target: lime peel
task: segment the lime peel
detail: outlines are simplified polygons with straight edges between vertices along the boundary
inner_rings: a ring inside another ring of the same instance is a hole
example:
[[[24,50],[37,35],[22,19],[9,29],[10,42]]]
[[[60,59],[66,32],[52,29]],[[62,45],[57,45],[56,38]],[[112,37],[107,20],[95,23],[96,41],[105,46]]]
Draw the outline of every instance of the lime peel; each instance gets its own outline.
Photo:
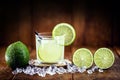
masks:
[[[15,42],[9,45],[6,50],[5,55],[5,60],[8,66],[9,66],[13,69],[17,68],[18,67],[25,67],[28,63],[30,55],[29,56],[29,51],[26,45],[20,41],[16,41],[18,42]]]

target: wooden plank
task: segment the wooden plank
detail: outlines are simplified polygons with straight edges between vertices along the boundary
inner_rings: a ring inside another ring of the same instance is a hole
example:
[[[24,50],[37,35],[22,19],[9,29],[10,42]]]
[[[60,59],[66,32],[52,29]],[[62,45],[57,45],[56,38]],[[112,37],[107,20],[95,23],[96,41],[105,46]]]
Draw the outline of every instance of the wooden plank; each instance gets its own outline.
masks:
[[[118,71],[117,72],[114,66],[113,68],[115,69],[110,68],[112,69],[104,70],[104,72],[103,73],[97,72],[92,73],[94,74],[89,74],[85,72],[83,73],[77,73],[73,74],[73,80],[81,80],[79,79],[84,80],[119,80],[120,78],[119,76],[120,74]]]
[[[5,57],[3,56],[5,56],[5,52],[6,48],[0,48],[0,80],[13,80],[11,79],[15,76],[10,72],[12,71],[7,65],[5,61]]]
[[[78,46],[85,45],[84,41],[85,42],[84,40],[85,36],[84,37],[85,25],[85,10],[84,7],[86,6],[79,1],[74,1],[73,6],[73,15],[72,19],[73,23],[73,27],[75,28],[76,36],[76,38],[73,44],[74,46]]]
[[[41,77],[37,75],[29,76],[31,75],[21,74],[17,74],[14,78],[13,80],[72,80],[72,74],[57,74],[52,76],[50,75],[46,75],[46,77]]]
[[[41,77],[37,75],[35,75],[31,76],[23,73],[15,75],[12,74],[12,70],[8,67],[7,66],[4,59],[4,54],[6,49],[4,48],[0,48],[0,62],[1,60],[0,65],[0,79],[3,80],[119,80],[120,78],[120,68],[119,70],[120,66],[120,57],[116,54],[118,54],[117,48],[115,49],[111,48],[111,51],[112,49],[115,55],[115,62],[112,67],[106,70],[105,69],[103,73],[96,72],[92,74],[91,75],[86,72],[82,73],[78,73],[70,74],[71,73],[65,74],[60,74],[60,75],[58,74],[51,76],[47,74],[46,77]],[[35,50],[33,50],[31,51],[31,55],[30,57],[34,59],[36,58],[35,55]],[[71,52],[71,56],[68,57],[71,58],[72,58],[72,55],[75,50],[79,48],[77,47],[73,48],[72,48]],[[89,49],[93,52],[94,55],[94,51],[95,52],[97,48],[85,47]]]
[[[112,44],[111,32],[112,34],[111,30],[112,28],[111,27],[111,23],[110,25],[109,19],[106,18],[106,19],[102,16],[98,14],[94,13],[91,13],[87,12],[86,15],[85,30],[84,37],[85,35],[85,41],[87,42],[84,42],[88,45],[93,46],[111,46]],[[105,35],[102,35],[103,34]]]
[[[12,70],[4,65],[0,64],[0,80],[13,80],[11,79],[15,76],[11,73]],[[1,65],[2,65],[2,66],[1,67]]]
[[[114,47],[115,50],[118,56],[120,57],[120,47]]]
[[[29,2],[25,1],[24,0],[24,4],[20,3],[19,4],[20,8],[19,6],[19,13],[18,18],[19,16],[18,30],[17,29],[18,33],[18,38],[20,39],[17,39],[23,42],[28,46],[31,46],[32,45],[31,36],[31,35],[35,33],[31,33],[32,29],[31,31],[32,28],[31,23],[31,11]]]

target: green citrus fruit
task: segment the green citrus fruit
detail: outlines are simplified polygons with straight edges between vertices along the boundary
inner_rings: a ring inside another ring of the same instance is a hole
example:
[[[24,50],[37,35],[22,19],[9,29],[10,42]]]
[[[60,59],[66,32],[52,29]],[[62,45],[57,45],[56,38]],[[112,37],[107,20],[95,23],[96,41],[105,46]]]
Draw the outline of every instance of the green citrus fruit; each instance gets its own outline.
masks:
[[[106,48],[100,48],[95,52],[94,57],[94,61],[97,66],[102,69],[106,69],[112,66],[114,62],[115,58],[113,53],[110,49]]]
[[[89,49],[83,48],[79,48],[81,49],[76,50],[73,55],[73,62],[76,66],[80,67],[84,67],[85,66],[87,68],[91,67],[93,63],[93,55]]]
[[[6,50],[5,54],[5,58],[6,62],[8,65],[9,66],[13,69],[14,69],[18,67],[24,67],[28,64],[29,58],[29,52],[27,47],[26,46],[26,45],[19,41],[15,42],[9,45]]]
[[[72,25],[71,25],[67,23],[60,23],[58,24],[54,27],[54,28],[52,32],[53,37],[57,36],[61,36],[62,34],[65,38],[65,42],[64,45],[67,46],[68,46],[74,42],[76,35],[75,31]]]

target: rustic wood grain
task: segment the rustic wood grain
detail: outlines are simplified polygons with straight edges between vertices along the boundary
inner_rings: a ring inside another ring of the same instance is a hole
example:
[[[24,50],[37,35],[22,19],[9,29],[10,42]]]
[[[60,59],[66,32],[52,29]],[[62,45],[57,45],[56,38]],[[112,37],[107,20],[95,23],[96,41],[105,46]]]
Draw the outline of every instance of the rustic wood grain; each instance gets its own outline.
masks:
[[[23,42],[28,46],[31,46],[31,41],[32,43],[31,38],[31,34],[35,34],[33,33],[31,33],[32,26],[31,23],[31,8],[29,3],[28,2],[24,2],[24,5],[21,4],[23,3],[19,3],[19,6],[18,11],[19,9],[18,14],[18,19],[19,23],[18,21],[18,26],[15,27],[18,27],[18,31],[17,29],[18,33],[18,40],[19,40]]]
[[[6,48],[5,47],[1,47],[3,48],[0,48],[0,80],[13,80],[11,79],[15,76],[10,72],[12,72],[11,68],[8,67],[5,61],[5,52]]]
[[[119,58],[120,56],[120,47],[114,47],[114,48],[116,52],[117,53],[118,53]]]
[[[34,31],[43,32],[52,32],[52,30],[56,24],[64,22],[66,22],[70,24],[75,28],[76,32],[76,38],[73,44],[74,45],[79,47],[82,46],[96,46],[94,47],[101,46],[99,47],[106,46],[112,46],[117,45],[115,46],[120,46],[120,40],[119,21],[119,17],[116,17],[120,15],[116,12],[115,12],[111,10],[116,8],[112,5],[100,3],[92,1],[91,2],[87,1],[71,0],[65,0],[51,1],[47,1],[39,0],[41,1],[30,0],[22,1],[24,0],[19,1],[15,1],[11,0],[13,1],[3,1],[0,6],[0,38],[0,46],[6,46],[15,41],[20,40],[30,47],[34,47],[35,49],[35,38]]]
[[[32,76],[22,73],[15,75],[12,74],[11,72],[12,72],[11,68],[8,67],[5,61],[5,58],[4,57],[6,48],[0,48],[0,80],[119,80],[120,78],[120,68],[119,70],[120,66],[120,57],[117,55],[119,54],[118,51],[120,51],[120,48],[116,48],[118,47],[114,48],[109,48],[114,52],[115,58],[115,62],[112,67],[106,70],[105,69],[103,73],[96,72],[92,74],[88,74],[87,72],[81,73],[74,73],[70,74],[72,73],[63,74],[57,75],[59,74],[53,75],[55,76],[46,75],[46,77],[41,77],[37,75],[34,75]],[[71,48],[71,52],[68,53],[70,54],[69,57],[68,56],[67,54],[67,57],[65,55],[65,58],[71,58],[70,59],[71,61],[73,53],[76,49],[80,48],[78,47],[73,47],[75,48]],[[34,49],[30,51],[30,57],[31,59],[35,59],[36,57],[35,53],[35,49]],[[85,47],[91,50],[94,55],[94,52],[99,48]],[[67,53],[67,52],[68,51],[64,52]]]
[[[65,75],[61,74],[63,75],[59,75],[57,74],[52,76],[48,75],[45,76],[47,77],[41,77],[37,75],[30,76],[25,74],[17,74],[14,78],[13,80],[72,80],[72,74],[63,74]]]
[[[66,0],[50,1],[38,0],[40,1],[30,0],[23,1],[23,0],[19,1],[15,1],[11,0],[13,1],[6,1],[0,2],[0,80],[120,80],[120,47],[119,49],[120,43],[120,36],[119,17],[118,8],[113,6],[113,5],[108,4],[104,4],[93,1],[87,2],[88,1],[83,2],[78,0]],[[103,47],[110,47],[110,49],[114,51],[115,57],[115,61],[114,65],[103,73],[100,73],[96,72],[90,75],[86,73],[81,74],[79,73],[68,74],[56,75],[52,76],[48,75],[44,78],[37,75],[32,76],[28,75],[22,73],[22,74],[13,75],[11,72],[12,71],[7,65],[4,58],[6,47],[7,46],[11,43],[19,40],[23,42],[28,46],[30,53],[30,59],[36,59],[35,40],[35,38],[34,31],[43,32],[52,32],[52,30],[56,24],[60,23],[62,22],[66,22],[72,24],[76,31],[76,38],[73,44],[67,47],[65,47],[65,59],[68,59],[72,61],[72,56],[75,51],[80,48],[84,47],[90,49],[93,54],[98,48]]]

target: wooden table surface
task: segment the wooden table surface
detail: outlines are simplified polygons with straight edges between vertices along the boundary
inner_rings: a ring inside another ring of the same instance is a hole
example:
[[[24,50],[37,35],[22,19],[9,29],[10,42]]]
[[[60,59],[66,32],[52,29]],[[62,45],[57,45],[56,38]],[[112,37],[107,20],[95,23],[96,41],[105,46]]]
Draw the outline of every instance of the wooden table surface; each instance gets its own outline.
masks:
[[[71,73],[59,74],[59,75],[57,74],[52,76],[48,75],[45,77],[41,77],[37,75],[32,75],[34,76],[27,75],[23,73],[22,73],[15,75],[12,74],[12,70],[6,65],[4,56],[5,54],[5,48],[0,48],[0,80],[120,80],[120,48],[118,48],[114,47],[116,48],[111,48],[113,51],[115,55],[115,61],[114,65],[110,68],[106,70],[105,69],[103,73],[95,72],[93,74],[89,74],[85,72],[83,73]],[[72,48],[71,51],[67,50],[65,52],[65,58],[69,59],[70,61],[72,58],[72,53],[78,48]],[[30,57],[31,59],[35,59],[36,58],[35,53],[35,49],[32,50],[31,48],[30,53]],[[94,53],[97,48],[88,48]]]

